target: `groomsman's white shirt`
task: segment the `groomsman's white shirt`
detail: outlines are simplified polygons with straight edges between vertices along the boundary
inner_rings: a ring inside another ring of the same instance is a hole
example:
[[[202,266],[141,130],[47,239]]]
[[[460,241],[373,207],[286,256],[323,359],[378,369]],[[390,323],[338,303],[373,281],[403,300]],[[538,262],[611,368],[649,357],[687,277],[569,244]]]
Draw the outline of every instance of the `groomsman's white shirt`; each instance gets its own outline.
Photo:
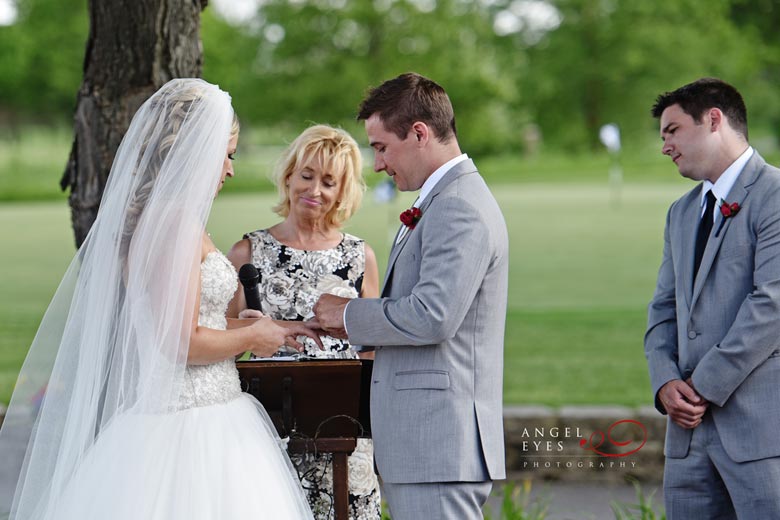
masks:
[[[719,211],[720,200],[728,201],[727,196],[737,179],[739,175],[751,157],[754,151],[752,147],[748,146],[748,148],[725,170],[714,184],[708,180],[705,180],[702,185],[701,200],[701,215],[703,216],[706,206],[706,193],[711,190],[716,199],[716,206],[714,209],[713,221],[716,221]]]

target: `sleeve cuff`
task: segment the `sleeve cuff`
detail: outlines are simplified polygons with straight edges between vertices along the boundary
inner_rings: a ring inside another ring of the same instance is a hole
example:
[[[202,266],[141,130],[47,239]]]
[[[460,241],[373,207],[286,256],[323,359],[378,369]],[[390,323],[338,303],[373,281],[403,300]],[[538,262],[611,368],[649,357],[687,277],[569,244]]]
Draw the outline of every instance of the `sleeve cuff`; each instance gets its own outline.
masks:
[[[347,308],[351,302],[347,302],[347,304],[345,305],[342,317],[342,321],[344,326],[344,329],[347,335],[348,336],[349,336],[349,332],[347,328],[347,319],[346,321],[347,315]]]

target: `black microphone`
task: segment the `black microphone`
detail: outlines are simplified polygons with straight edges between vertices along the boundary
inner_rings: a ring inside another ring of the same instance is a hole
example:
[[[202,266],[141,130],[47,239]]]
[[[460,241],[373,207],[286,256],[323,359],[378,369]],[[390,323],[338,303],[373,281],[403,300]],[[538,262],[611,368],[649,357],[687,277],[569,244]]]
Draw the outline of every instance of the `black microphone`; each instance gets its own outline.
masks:
[[[261,304],[258,286],[260,279],[260,274],[254,265],[250,263],[242,265],[238,273],[239,279],[243,287],[247,308],[260,311],[261,309]]]

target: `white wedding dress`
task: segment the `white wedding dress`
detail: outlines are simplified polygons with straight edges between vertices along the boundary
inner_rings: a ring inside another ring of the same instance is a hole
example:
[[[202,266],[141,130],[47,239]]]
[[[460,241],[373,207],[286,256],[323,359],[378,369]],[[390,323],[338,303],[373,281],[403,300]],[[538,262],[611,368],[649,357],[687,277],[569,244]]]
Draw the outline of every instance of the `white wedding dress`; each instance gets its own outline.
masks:
[[[312,518],[294,471],[265,410],[254,398],[241,391],[237,372],[233,358],[215,364],[186,367],[177,409],[157,414],[120,414],[101,434],[69,482],[48,518],[72,520],[167,520],[298,519]],[[225,329],[225,310],[237,286],[235,269],[221,252],[210,252],[201,265],[201,300],[199,312],[199,325],[215,329]]]

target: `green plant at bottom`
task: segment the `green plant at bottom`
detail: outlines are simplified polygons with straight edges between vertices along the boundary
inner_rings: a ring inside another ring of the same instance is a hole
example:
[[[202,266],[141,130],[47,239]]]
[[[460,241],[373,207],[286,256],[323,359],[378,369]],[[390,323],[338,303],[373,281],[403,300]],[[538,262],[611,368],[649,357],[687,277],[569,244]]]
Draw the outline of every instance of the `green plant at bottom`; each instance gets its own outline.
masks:
[[[532,483],[530,479],[524,479],[519,487],[515,482],[506,483],[502,488],[503,496],[500,511],[500,516],[494,520],[543,520],[548,516],[549,500],[547,497],[531,497],[531,485]],[[492,511],[485,513],[485,520],[493,520]]]
[[[613,501],[610,505],[613,511],[616,520],[666,520],[665,513],[656,513],[653,507],[653,498],[654,492],[645,496],[638,481],[634,480],[632,482],[636,492],[637,500],[637,504],[629,504]]]

